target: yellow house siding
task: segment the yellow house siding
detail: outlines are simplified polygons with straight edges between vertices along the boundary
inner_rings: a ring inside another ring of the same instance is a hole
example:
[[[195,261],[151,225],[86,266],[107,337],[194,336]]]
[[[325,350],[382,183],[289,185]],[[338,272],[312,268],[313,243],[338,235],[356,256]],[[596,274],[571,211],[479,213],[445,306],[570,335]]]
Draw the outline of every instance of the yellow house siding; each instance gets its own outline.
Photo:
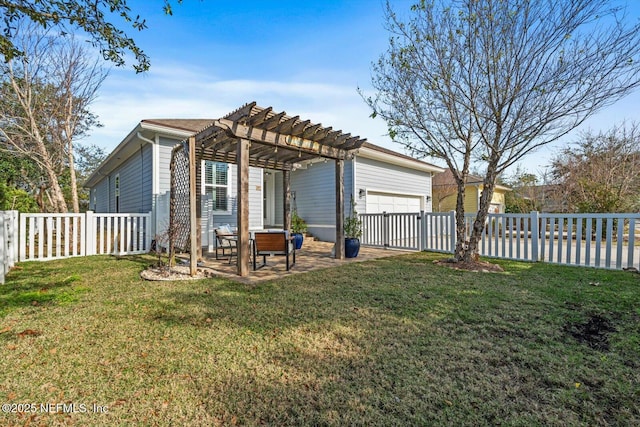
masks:
[[[464,208],[466,213],[476,214],[478,208],[478,204],[481,188],[482,190],[482,185],[479,186],[468,184],[465,190],[465,201]],[[455,210],[457,196],[453,194],[446,197],[440,202],[438,208],[438,197],[437,190],[434,186],[434,198],[435,198],[433,207],[435,212],[447,212]],[[491,202],[491,203],[504,207],[505,201],[505,191],[500,189],[495,189]]]
[[[440,200],[439,207],[435,205],[438,203],[434,203],[434,210],[438,211],[439,212],[448,212],[454,210],[455,210],[457,196],[454,194],[448,196],[441,201]]]
[[[477,213],[477,204],[478,192],[477,187],[468,185],[465,189],[465,199],[464,208],[466,213]],[[437,200],[434,204],[434,211],[445,212],[449,212],[456,209],[457,194],[453,194],[444,198],[440,203],[439,210],[437,204]],[[437,197],[436,191],[434,189],[434,196]]]
[[[467,185],[465,189],[465,201],[464,205],[465,213],[476,213],[478,210],[478,188],[474,186]]]

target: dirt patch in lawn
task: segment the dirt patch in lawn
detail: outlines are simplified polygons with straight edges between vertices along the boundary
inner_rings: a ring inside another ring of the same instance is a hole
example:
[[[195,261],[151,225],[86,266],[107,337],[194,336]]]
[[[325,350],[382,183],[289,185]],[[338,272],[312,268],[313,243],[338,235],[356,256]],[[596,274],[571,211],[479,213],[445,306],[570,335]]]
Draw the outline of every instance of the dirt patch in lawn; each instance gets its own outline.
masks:
[[[597,315],[591,315],[587,321],[582,323],[570,323],[564,326],[564,331],[580,342],[585,344],[594,349],[601,351],[609,351],[609,335],[617,330],[611,321],[605,317],[595,314]]]

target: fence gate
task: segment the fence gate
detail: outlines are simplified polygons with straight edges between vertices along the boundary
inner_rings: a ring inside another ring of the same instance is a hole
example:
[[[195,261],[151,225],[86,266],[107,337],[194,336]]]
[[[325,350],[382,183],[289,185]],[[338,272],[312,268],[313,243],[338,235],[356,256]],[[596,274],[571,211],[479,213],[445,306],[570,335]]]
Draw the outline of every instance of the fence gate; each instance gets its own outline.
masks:
[[[423,243],[424,215],[421,211],[420,213],[393,213],[371,214],[362,214],[358,216],[362,222],[362,236],[361,240],[363,245],[397,249],[423,250]]]

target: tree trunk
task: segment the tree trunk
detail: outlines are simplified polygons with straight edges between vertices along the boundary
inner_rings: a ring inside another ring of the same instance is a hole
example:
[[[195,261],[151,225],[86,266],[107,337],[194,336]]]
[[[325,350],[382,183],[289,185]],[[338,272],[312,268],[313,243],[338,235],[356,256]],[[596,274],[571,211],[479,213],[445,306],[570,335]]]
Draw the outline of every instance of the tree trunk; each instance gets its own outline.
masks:
[[[53,212],[61,213],[67,213],[68,209],[63,192],[59,184],[58,176],[52,163],[51,158],[41,135],[33,118],[32,119],[32,124],[35,146],[40,158],[39,164],[47,178],[49,186]]]
[[[494,193],[496,176],[495,169],[495,165],[490,163],[483,183],[483,188],[480,199],[478,212],[477,213],[469,240],[467,250],[463,259],[465,261],[477,261],[479,253],[479,249],[478,245],[482,237],[485,227],[488,215],[488,210]]]
[[[72,199],[72,208],[74,213],[79,213],[80,211],[77,185],[73,147],[71,143],[69,143],[68,156],[68,166],[70,174],[71,197]]]
[[[49,188],[51,193],[51,197],[53,206],[53,210],[58,213],[67,213],[68,211],[67,205],[65,200],[64,195],[58,181],[58,178],[53,168],[46,168],[45,172],[47,176],[49,183]]]
[[[466,238],[465,215],[464,207],[465,189],[465,182],[461,180],[460,181],[456,180],[458,188],[456,203],[456,245],[454,255],[455,260],[459,262],[464,259],[466,251]]]

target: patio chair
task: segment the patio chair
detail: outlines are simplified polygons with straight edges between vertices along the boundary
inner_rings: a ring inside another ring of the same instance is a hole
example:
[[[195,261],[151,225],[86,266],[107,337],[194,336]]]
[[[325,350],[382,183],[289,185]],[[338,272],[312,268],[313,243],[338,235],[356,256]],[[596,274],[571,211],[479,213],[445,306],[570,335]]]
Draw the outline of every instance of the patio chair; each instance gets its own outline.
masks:
[[[216,260],[224,259],[228,259],[229,264],[234,256],[237,257],[237,236],[227,229],[218,228],[214,229],[215,237],[215,248]]]
[[[284,231],[280,232],[255,232],[253,242],[253,269],[256,270],[267,265],[266,262],[266,256],[286,256],[286,270],[289,271],[292,266],[295,265],[295,257],[296,255],[295,246],[291,244],[291,239],[287,232]],[[257,256],[262,256],[263,260],[262,264],[257,266]],[[290,262],[290,257],[292,257],[292,262]]]

